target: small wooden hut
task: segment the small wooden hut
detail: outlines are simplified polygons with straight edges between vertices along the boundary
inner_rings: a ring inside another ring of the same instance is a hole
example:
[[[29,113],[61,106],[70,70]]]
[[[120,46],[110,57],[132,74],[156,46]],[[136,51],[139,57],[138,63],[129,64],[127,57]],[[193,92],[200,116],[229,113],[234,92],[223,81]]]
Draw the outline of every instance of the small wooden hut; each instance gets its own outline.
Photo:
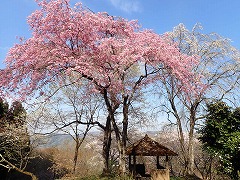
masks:
[[[176,153],[171,150],[148,137],[147,133],[144,138],[141,139],[132,145],[126,148],[126,155],[129,155],[129,169],[133,174],[134,178],[136,178],[136,175],[139,174],[143,177],[150,177],[155,180],[160,179],[158,180],[165,179],[169,179],[169,175],[168,164],[169,156],[177,156],[177,153]],[[156,169],[152,170],[151,174],[145,174],[145,169],[144,164],[136,164],[136,156],[156,156],[157,160]],[[166,158],[166,167],[161,166],[159,162],[159,156],[165,156]],[[132,161],[132,156],[133,158],[133,164]],[[165,178],[160,178],[163,177]]]

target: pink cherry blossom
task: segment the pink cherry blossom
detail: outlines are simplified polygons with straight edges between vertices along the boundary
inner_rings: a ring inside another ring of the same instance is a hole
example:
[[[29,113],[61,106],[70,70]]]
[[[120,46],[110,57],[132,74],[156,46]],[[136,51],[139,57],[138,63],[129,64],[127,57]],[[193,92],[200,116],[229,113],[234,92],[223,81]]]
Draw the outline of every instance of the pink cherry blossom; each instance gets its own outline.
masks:
[[[150,30],[141,30],[137,21],[129,21],[122,18],[118,18],[110,16],[106,13],[94,13],[85,9],[79,4],[72,8],[69,3],[69,0],[44,0],[38,2],[40,9],[31,14],[28,18],[28,23],[32,31],[32,37],[22,41],[11,48],[5,61],[7,67],[0,73],[0,89],[2,93],[14,93],[24,98],[28,95],[34,94],[35,91],[57,79],[60,81],[64,74],[69,77],[73,72],[79,75],[79,81],[83,78],[94,84],[97,92],[99,92],[99,87],[109,88],[109,92],[117,93],[123,91],[127,93],[131,87],[131,83],[135,80],[130,78],[123,79],[132,67],[143,64],[150,69],[156,69],[161,66],[170,70],[171,74],[177,77],[182,83],[186,84],[186,89],[192,89],[192,78],[191,67],[196,63],[198,58],[194,56],[188,56],[181,53],[177,47],[177,45],[172,43],[166,36],[161,36]]]

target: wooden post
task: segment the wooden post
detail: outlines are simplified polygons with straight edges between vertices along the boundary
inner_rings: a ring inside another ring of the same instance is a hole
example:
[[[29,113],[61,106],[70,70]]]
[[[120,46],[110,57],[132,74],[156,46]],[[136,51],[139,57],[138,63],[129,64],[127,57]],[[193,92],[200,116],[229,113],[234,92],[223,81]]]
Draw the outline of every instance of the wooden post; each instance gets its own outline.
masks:
[[[131,155],[129,155],[129,168],[130,174],[132,172],[131,161]]]
[[[135,180],[136,177],[136,155],[134,153],[133,158],[133,176]]]
[[[169,162],[169,158],[166,154],[166,169],[169,169],[169,165],[168,160]]]
[[[159,169],[160,165],[159,160],[159,156],[157,156],[157,169]]]

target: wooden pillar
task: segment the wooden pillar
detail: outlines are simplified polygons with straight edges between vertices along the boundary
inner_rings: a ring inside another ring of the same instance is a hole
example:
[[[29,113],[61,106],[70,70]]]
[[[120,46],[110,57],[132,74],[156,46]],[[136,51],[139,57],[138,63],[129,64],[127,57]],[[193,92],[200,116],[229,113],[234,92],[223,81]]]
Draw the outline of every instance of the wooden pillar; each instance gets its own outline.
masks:
[[[129,155],[129,168],[130,174],[132,172],[131,161],[131,155]]]
[[[133,176],[135,180],[136,177],[136,155],[134,153],[133,158]]]
[[[166,166],[165,164],[167,170],[168,168],[169,170],[169,158],[167,154],[166,156]]]
[[[158,170],[160,165],[159,160],[159,156],[157,156],[157,168]]]

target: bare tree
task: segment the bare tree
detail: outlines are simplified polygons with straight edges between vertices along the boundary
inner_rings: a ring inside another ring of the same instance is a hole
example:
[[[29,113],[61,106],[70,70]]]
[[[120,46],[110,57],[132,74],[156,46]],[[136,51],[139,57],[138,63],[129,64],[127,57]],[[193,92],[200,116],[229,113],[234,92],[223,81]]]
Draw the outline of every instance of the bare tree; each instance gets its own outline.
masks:
[[[45,134],[62,133],[70,135],[75,143],[75,147],[74,152],[72,173],[75,174],[78,159],[79,149],[91,128],[99,124],[99,119],[101,108],[101,102],[98,97],[93,94],[86,94],[85,87],[75,83],[73,83],[70,85],[62,86],[60,89],[58,84],[52,84],[50,90],[52,92],[54,92],[54,95],[38,108],[38,109],[30,118],[35,119],[34,123],[37,123],[38,128],[34,127],[39,131],[41,129],[46,132],[41,132],[41,134]],[[37,114],[35,113],[39,113],[38,118],[33,118]],[[48,93],[47,97],[51,96]],[[43,128],[40,126],[44,124]]]
[[[190,55],[198,55],[200,58],[200,62],[192,70],[198,83],[200,84],[193,84],[193,91],[188,93],[182,91],[185,87],[181,85],[177,79],[170,76],[166,77],[162,76],[161,80],[158,84],[159,89],[164,90],[159,93],[167,99],[162,107],[164,111],[168,113],[171,125],[176,125],[178,131],[179,139],[181,146],[181,150],[184,156],[184,160],[186,169],[185,173],[192,174],[194,173],[194,151],[193,153],[194,145],[193,140],[195,130],[204,118],[204,113],[206,102],[210,101],[213,99],[221,99],[225,98],[234,103],[239,102],[239,95],[237,92],[239,88],[240,68],[240,55],[238,50],[232,46],[230,40],[222,37],[215,33],[205,34],[201,33],[202,27],[197,23],[190,32],[183,24],[180,24],[172,30],[174,31],[167,33],[171,40],[179,46],[181,52]],[[184,138],[184,132],[188,132],[188,137]],[[165,70],[161,73],[164,74]]]

